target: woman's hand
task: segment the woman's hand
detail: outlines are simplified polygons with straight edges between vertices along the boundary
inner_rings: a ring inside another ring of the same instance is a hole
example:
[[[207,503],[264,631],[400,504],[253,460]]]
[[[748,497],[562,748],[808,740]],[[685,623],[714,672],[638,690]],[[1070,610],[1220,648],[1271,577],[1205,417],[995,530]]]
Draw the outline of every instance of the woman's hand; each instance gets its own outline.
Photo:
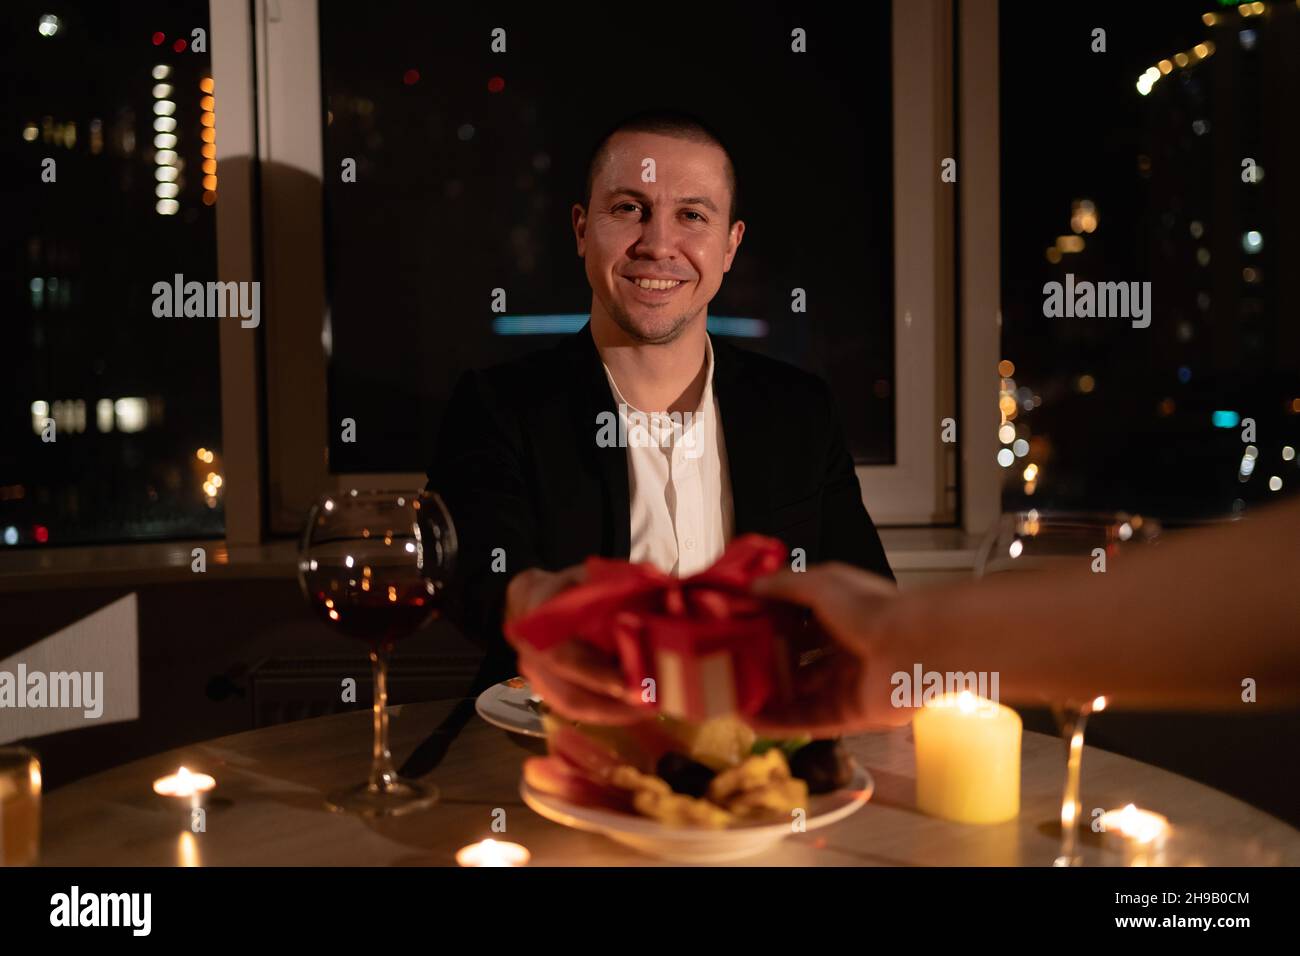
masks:
[[[843,563],[833,562],[812,567],[802,572],[784,570],[755,582],[751,590],[759,596],[784,600],[810,607],[818,621],[837,644],[833,652],[798,670],[791,702],[770,704],[751,721],[757,731],[769,736],[807,736],[826,737],[906,724],[912,716],[911,709],[891,706],[892,674],[902,670],[910,673],[912,660],[919,660],[917,648],[899,638],[895,615],[901,606],[894,583]]]

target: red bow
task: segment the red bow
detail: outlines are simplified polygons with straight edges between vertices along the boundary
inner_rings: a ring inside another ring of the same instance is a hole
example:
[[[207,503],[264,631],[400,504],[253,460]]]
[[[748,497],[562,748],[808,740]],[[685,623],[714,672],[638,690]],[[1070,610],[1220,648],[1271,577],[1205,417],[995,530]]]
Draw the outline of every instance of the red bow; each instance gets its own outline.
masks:
[[[657,686],[656,701],[682,717],[701,717],[732,709],[749,717],[786,683],[784,641],[803,628],[804,612],[791,604],[759,598],[748,592],[753,580],[774,572],[785,565],[787,550],[781,541],[750,533],[735,540],[713,566],[693,576],[679,580],[650,565],[593,557],[586,561],[587,582],[560,593],[530,614],[507,625],[509,636],[543,652],[569,639],[578,639],[618,658],[628,688],[642,690],[644,678],[653,678]]]

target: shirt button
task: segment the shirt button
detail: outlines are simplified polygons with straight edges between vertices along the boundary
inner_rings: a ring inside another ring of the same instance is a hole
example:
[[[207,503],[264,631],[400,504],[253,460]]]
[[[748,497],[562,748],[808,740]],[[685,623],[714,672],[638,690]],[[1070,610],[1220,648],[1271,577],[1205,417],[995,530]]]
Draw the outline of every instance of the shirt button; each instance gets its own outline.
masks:
[[[696,540],[692,537],[687,537],[684,541],[684,545],[687,550],[694,550],[696,545]]]

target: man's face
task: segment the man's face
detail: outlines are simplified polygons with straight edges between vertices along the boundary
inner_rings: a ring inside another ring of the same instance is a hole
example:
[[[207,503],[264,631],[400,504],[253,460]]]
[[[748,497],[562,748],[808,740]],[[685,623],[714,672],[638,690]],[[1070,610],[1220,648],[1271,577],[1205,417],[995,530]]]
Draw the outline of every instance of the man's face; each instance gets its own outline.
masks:
[[[595,175],[589,209],[574,205],[573,219],[579,255],[585,259],[586,273],[594,294],[593,317],[602,309],[632,340],[648,343],[672,342],[697,318],[702,319],[734,257],[744,231],[744,222],[728,223],[731,192],[726,173],[726,154],[718,147],[651,133],[619,132],[608,141],[605,160]],[[654,161],[655,182],[642,181],[647,158]]]

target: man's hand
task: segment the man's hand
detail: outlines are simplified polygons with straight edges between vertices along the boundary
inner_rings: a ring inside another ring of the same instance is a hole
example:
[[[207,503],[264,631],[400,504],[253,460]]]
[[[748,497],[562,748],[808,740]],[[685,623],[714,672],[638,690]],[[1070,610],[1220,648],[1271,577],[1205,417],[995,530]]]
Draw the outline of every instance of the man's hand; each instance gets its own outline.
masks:
[[[525,616],[553,596],[585,580],[585,568],[579,563],[556,573],[536,568],[531,568],[520,572],[513,577],[507,586],[505,606],[505,623]]]
[[[797,572],[786,570],[755,582],[751,590],[757,595],[785,600],[810,607],[826,632],[837,642],[836,652],[799,670],[790,704],[770,705],[751,721],[757,731],[770,736],[792,736],[803,732],[814,737],[826,737],[906,724],[913,714],[911,710],[890,705],[891,677],[897,670],[911,670],[908,661],[916,659],[916,648],[903,648],[890,623],[890,614],[899,605],[894,583],[843,563],[832,562]]]
[[[626,724],[646,719],[648,711],[637,703],[639,696],[626,690],[621,673],[614,658],[606,658],[584,643],[575,640],[563,643],[543,653],[524,643],[510,640],[518,654],[521,673],[549,706],[570,719],[606,725]],[[509,638],[508,622],[526,615],[555,595],[586,580],[583,565],[575,565],[556,573],[534,568],[522,571],[513,578],[507,588],[505,618]]]

